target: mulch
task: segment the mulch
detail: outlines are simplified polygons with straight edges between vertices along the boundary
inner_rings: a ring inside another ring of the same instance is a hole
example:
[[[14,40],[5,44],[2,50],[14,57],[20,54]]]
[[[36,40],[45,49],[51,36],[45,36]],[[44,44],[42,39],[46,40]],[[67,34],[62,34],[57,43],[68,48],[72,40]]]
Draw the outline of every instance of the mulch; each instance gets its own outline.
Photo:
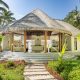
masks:
[[[57,71],[55,71],[48,67],[46,63],[45,66],[48,72],[58,80],[64,80]]]
[[[14,62],[15,65],[17,65],[24,64],[22,65],[26,64],[24,65],[28,64],[23,60],[16,60],[11,62]],[[1,59],[0,64],[3,63],[7,63],[9,61],[3,60],[2,61]]]

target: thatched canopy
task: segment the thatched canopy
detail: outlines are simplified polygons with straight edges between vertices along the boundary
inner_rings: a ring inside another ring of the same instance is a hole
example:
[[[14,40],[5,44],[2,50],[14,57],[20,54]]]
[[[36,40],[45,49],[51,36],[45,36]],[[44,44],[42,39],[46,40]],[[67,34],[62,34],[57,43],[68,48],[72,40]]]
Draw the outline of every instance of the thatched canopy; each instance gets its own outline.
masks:
[[[0,29],[2,31],[18,32],[21,32],[29,30],[36,30],[47,31],[45,30],[50,31],[51,31],[59,33],[59,32],[64,33],[66,33],[72,35],[78,35],[76,34],[80,33],[80,31],[73,26],[65,22],[58,20],[53,19],[46,14],[42,11],[38,9],[34,10],[19,20],[18,20],[11,24],[5,27],[4,26],[2,30]]]
[[[71,32],[73,36],[75,36],[79,34],[80,34],[80,30],[76,28],[70,24],[66,22],[59,20],[55,20],[60,24],[67,30]]]
[[[19,31],[32,30],[44,30],[53,31],[65,33],[71,34],[71,32],[67,30],[61,25],[51,18],[46,14],[42,11],[38,9],[37,9],[33,11],[22,18],[14,23],[9,27],[9,30],[13,32],[15,31]]]

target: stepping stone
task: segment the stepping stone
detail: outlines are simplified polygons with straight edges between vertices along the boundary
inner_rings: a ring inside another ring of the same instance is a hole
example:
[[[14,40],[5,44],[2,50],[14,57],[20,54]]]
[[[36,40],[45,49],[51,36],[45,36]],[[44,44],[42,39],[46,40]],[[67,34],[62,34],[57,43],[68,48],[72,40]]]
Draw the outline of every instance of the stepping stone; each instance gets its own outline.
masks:
[[[46,70],[45,65],[40,63],[41,64],[37,63],[35,64],[31,64],[26,66],[24,70],[24,74],[23,74],[25,78],[25,80],[58,80],[56,79]]]
[[[27,72],[31,71],[29,72],[33,71],[31,72],[36,71],[46,71],[46,69],[26,69],[23,71],[29,71]]]
[[[37,75],[39,76],[36,75],[34,76],[27,76],[32,80],[41,80],[45,79],[43,80],[49,79],[53,79],[55,78],[51,75]]]
[[[49,74],[49,72],[45,71],[47,72],[25,72],[24,75],[35,75],[33,74],[38,75],[42,74],[46,75],[44,74]]]
[[[28,66],[24,68],[31,68],[29,69],[36,68],[45,68],[45,66]]]
[[[44,64],[33,64],[33,66],[44,66]]]

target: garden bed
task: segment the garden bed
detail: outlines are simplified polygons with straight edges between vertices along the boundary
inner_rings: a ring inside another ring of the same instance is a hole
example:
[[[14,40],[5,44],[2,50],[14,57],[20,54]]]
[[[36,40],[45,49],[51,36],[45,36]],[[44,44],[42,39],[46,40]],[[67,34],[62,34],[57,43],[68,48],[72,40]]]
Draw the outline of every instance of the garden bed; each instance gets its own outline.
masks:
[[[62,64],[59,64],[58,61],[53,61],[49,62],[47,66],[49,70],[50,73],[51,71],[51,74],[55,76],[58,80],[64,80],[62,79],[67,80],[80,80],[80,60],[64,60]],[[59,74],[60,74],[60,75],[59,76]],[[62,77],[64,78],[61,78]]]
[[[25,62],[23,61],[1,61],[0,64],[0,80],[24,80],[23,71],[25,66]]]
[[[52,69],[50,66],[49,68],[47,64],[45,64],[45,66],[48,72],[57,79],[60,80],[64,80],[57,71]]]

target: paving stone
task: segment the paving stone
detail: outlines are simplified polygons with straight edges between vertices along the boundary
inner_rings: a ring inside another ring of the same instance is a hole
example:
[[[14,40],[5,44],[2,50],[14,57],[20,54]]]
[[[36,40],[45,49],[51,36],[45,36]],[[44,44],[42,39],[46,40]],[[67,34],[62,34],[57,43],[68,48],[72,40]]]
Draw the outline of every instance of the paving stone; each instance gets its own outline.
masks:
[[[58,80],[54,78],[46,69],[44,65],[45,64],[29,64],[31,65],[27,65],[24,70],[24,72],[25,80],[28,80],[25,78],[29,78],[31,80]]]

